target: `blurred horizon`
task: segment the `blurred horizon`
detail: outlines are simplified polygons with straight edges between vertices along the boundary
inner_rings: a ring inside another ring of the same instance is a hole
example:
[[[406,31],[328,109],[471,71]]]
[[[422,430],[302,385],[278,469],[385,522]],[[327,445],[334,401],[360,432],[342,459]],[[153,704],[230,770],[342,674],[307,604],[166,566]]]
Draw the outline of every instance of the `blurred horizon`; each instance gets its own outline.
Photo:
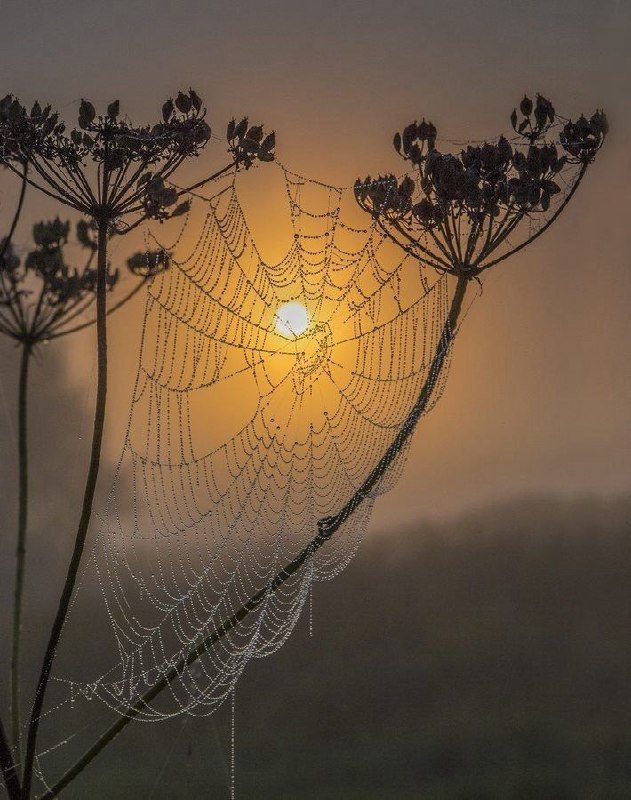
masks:
[[[631,491],[609,498],[599,495],[528,494],[435,519],[371,529],[354,560],[335,581],[315,584],[313,595],[313,637],[309,638],[307,609],[286,645],[268,658],[250,663],[237,688],[237,797],[324,800],[425,797],[439,800],[626,800],[631,782],[631,710],[628,706],[631,539]],[[33,397],[32,492],[36,498],[30,528],[24,658],[26,687],[31,686],[71,543],[89,436],[83,389],[65,386],[60,353],[51,347],[37,369]],[[224,705],[212,718],[179,718],[156,725],[138,724],[123,734],[65,793],[70,800],[90,797],[118,800],[137,794],[156,800],[225,793],[229,784],[230,709]],[[58,775],[112,720],[101,704],[76,701],[74,711],[61,709],[44,722],[43,749],[73,735],[41,761],[48,779]],[[85,586],[79,611],[91,630],[77,650],[61,647],[57,675],[67,678],[69,659],[74,673],[92,674],[115,654],[112,630],[100,624],[102,600],[98,586]],[[15,525],[11,460],[1,460],[0,498],[7,532]],[[0,537],[0,564],[8,576],[13,562],[13,539]],[[5,697],[8,651],[0,652],[0,694]],[[0,604],[11,603],[11,581],[0,581]],[[1,617],[0,638],[7,641],[9,616]],[[10,440],[7,417],[2,429],[3,448]],[[6,398],[11,419],[14,399]]]
[[[631,708],[628,697],[631,593],[628,576],[631,559],[631,495],[606,502],[599,498],[526,497],[476,511],[454,520],[404,526],[385,536],[372,532],[354,560],[336,580],[313,586],[312,636],[307,611],[281,651],[248,664],[236,694],[236,785],[239,798],[322,800],[425,797],[438,800],[625,800],[631,781]],[[155,725],[135,723],[63,794],[72,800],[86,796],[122,800],[136,793],[157,800],[227,793],[230,757],[230,711],[228,702],[209,719],[184,716]],[[41,759],[43,772],[51,781],[105,729],[113,717],[99,702],[77,699],[45,720],[43,749],[69,738]],[[45,598],[60,576],[59,542],[50,541],[45,519],[32,532],[38,546],[28,574],[40,589],[29,601],[25,661],[31,674],[38,662],[39,638],[52,612]],[[61,650],[61,677],[69,664],[88,675],[115,646],[108,626],[99,625],[100,591],[93,586],[84,594],[82,611],[92,630],[79,651]],[[6,653],[2,653],[0,691],[5,691]],[[0,601],[8,602],[10,586],[0,588]],[[57,498],[57,514],[68,514],[62,498]],[[0,627],[8,635],[6,616]]]

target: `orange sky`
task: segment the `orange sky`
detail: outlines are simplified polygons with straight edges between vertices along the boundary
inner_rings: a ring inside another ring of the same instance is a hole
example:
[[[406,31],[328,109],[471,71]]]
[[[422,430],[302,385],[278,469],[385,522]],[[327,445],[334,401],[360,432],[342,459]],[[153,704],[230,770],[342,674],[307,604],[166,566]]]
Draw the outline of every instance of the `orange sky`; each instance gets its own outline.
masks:
[[[378,504],[373,526],[459,511],[495,498],[528,491],[615,492],[631,488],[631,454],[629,342],[631,338],[631,234],[626,217],[631,169],[630,10],[625,2],[490,2],[396,3],[350,2],[231,4],[212,2],[83,2],[56,4],[54,13],[42,3],[24,2],[4,10],[0,71],[4,91],[52,102],[67,118],[74,118],[82,95],[102,104],[120,96],[124,110],[137,120],[154,119],[163,99],[181,87],[194,86],[207,102],[214,131],[222,135],[227,118],[244,113],[278,131],[278,155],[292,169],[341,185],[350,185],[357,176],[401,167],[390,147],[392,133],[416,117],[429,116],[446,137],[458,140],[494,136],[507,129],[509,113],[524,91],[545,93],[568,116],[604,106],[612,123],[612,135],[569,209],[539,242],[493,271],[464,325],[444,399],[418,430],[406,472],[396,489]],[[112,396],[108,452],[114,458],[119,450],[142,309],[141,302],[119,316],[112,328]],[[67,348],[71,378],[83,387],[92,373],[92,342],[89,334],[57,346]],[[214,140],[207,154],[189,172],[197,175],[224,161],[223,144]],[[26,218],[51,212],[51,207],[30,195]],[[3,178],[0,211],[4,221],[10,204],[10,187]],[[5,382],[12,376],[13,363],[3,366]]]

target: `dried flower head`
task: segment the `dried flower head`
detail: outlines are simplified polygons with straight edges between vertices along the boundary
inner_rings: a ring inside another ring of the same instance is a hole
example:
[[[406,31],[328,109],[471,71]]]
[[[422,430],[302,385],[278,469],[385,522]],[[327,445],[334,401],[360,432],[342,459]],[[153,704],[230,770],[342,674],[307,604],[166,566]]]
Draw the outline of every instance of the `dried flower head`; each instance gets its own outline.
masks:
[[[0,261],[0,331],[15,339],[34,343],[54,337],[69,322],[82,314],[93,302],[96,290],[96,271],[93,267],[94,251],[90,241],[85,240],[85,222],[79,222],[77,226],[77,240],[88,252],[85,264],[79,267],[70,266],[66,263],[65,248],[68,243],[70,228],[70,222],[62,222],[58,217],[52,220],[35,223],[32,230],[33,246],[22,261],[14,251],[12,244],[3,240],[0,244],[4,253]],[[107,289],[111,290],[118,283],[119,271],[108,269],[106,280]]]
[[[426,265],[453,274],[475,276],[534,239],[551,222],[545,215],[555,216],[565,204],[603,143],[608,130],[606,118],[602,111],[596,112],[589,121],[582,117],[576,122],[566,122],[562,127],[549,100],[538,94],[535,104],[526,96],[520,104],[521,122],[515,109],[510,117],[516,136],[514,142],[501,135],[496,141],[468,147],[458,153],[443,153],[436,148],[437,130],[431,122],[412,123],[394,137],[395,150],[415,167],[415,172],[399,180],[392,174],[355,181],[355,194],[358,204],[378,221],[385,233]],[[519,245],[509,246],[508,239],[527,221],[527,234]],[[556,139],[551,136],[559,127],[560,131]]]
[[[105,112],[99,115],[90,100],[81,100],[76,128],[69,130],[50,106],[41,106],[37,101],[29,110],[10,94],[0,101],[0,161],[17,173],[13,162],[17,160],[30,166],[29,182],[50,196],[72,207],[90,219],[116,225],[126,216],[163,220],[188,211],[188,202],[178,202],[184,192],[168,184],[168,179],[186,159],[198,156],[211,137],[211,129],[205,120],[206,112],[199,95],[192,89],[167,100],[162,107],[161,120],[152,125],[137,126],[121,115],[119,101],[109,104]],[[247,119],[238,124],[231,122],[229,139],[234,168],[251,166],[257,159],[264,161],[273,160],[274,134],[264,136],[262,126],[248,128]]]

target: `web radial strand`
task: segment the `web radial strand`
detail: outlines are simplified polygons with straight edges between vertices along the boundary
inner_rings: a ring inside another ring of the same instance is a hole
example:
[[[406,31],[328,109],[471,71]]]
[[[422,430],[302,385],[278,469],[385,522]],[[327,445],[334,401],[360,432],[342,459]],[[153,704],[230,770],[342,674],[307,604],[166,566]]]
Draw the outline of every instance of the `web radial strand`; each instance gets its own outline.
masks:
[[[427,275],[384,236],[356,207],[350,193],[283,171],[288,214],[288,244],[281,260],[266,259],[257,246],[235,182],[210,199],[195,201],[200,225],[194,236],[190,220],[170,251],[171,267],[153,279],[148,289],[137,377],[120,465],[92,558],[113,632],[112,668],[86,685],[73,680],[73,691],[96,696],[121,713],[260,589],[313,540],[321,518],[337,513],[374,469],[408,416],[426,379],[445,323],[451,286],[446,276]],[[362,505],[306,564],[194,663],[141,715],[148,720],[177,713],[211,714],[230,693],[250,658],[271,654],[282,645],[298,621],[313,581],[331,579],[344,568],[359,547],[376,496],[393,485],[405,465],[406,446]],[[288,301],[304,304],[310,325],[301,336],[284,336],[276,326],[276,311]],[[432,400],[440,396],[447,369],[433,387]]]

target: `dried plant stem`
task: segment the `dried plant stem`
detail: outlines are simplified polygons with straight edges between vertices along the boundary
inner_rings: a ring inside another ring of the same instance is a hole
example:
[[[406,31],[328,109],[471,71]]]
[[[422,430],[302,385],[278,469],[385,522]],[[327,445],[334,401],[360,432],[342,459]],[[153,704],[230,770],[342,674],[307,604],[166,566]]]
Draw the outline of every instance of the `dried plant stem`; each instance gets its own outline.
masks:
[[[5,734],[4,727],[0,719],[0,769],[8,796],[12,800],[20,800],[21,796],[21,790],[16,768],[9,744]]]
[[[13,751],[15,760],[18,764],[21,760],[20,727],[20,655],[22,616],[22,606],[26,549],[28,502],[28,454],[27,423],[28,372],[32,349],[30,341],[23,341],[21,345],[21,355],[18,396],[18,446],[19,468],[19,502],[13,613],[12,628],[12,650],[10,676],[11,690],[11,712]]]
[[[427,378],[414,405],[399,432],[376,466],[350,499],[335,516],[324,518],[318,521],[318,533],[304,549],[258,592],[254,595],[234,614],[204,639],[174,666],[109,728],[64,775],[54,786],[41,796],[38,800],[52,800],[81,773],[104,748],[165,689],[177,680],[186,669],[255,610],[307,562],[313,555],[352,515],[377,485],[382,474],[393,462],[412,435],[419,420],[427,408],[433,390],[441,374],[455,334],[469,280],[467,277],[459,277],[453,298]]]
[[[28,181],[28,164],[24,162],[21,178],[21,186],[15,213],[9,230],[0,248],[0,260],[3,258],[10,244],[21,215]]]
[[[122,307],[142,290],[146,286],[147,278],[144,278],[122,298],[112,305],[106,312],[108,316]],[[62,337],[84,330],[94,325],[94,320],[89,320],[70,328],[63,328],[58,331],[54,331],[45,337],[47,342]]]
[[[97,391],[90,461],[87,475],[81,514],[74,545],[56,615],[51,631],[39,677],[29,724],[22,793],[23,800],[29,800],[39,724],[45,695],[57,647],[68,610],[75,584],[88,530],[99,469],[106,405],[107,375],[107,322],[106,318],[107,234],[108,224],[106,219],[98,221],[97,281],[96,304],[97,356]]]

